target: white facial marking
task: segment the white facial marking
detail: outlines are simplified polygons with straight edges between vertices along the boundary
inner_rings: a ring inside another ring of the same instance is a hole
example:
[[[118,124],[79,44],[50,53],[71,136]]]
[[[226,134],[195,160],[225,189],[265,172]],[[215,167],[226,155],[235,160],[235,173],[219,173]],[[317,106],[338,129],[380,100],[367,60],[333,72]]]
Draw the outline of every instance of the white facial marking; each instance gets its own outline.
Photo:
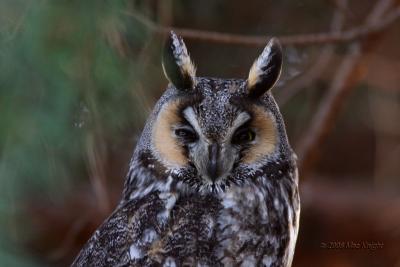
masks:
[[[187,107],[183,112],[184,117],[191,125],[197,133],[198,135],[202,135],[201,127],[200,126],[197,119],[194,111],[192,107]]]
[[[250,120],[251,116],[246,112],[241,112],[235,119],[233,122],[229,132],[226,137],[226,142],[230,142],[231,139],[236,130],[240,127],[245,123]]]
[[[241,126],[249,120],[250,120],[251,116],[246,112],[242,112],[237,116],[232,125],[232,129],[235,130],[239,127]]]

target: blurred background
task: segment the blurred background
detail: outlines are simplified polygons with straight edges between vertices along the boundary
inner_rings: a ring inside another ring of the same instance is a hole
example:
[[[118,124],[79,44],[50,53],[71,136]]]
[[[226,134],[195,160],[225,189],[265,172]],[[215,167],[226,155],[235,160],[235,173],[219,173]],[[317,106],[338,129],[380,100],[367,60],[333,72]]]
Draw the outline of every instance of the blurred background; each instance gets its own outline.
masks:
[[[168,83],[162,73],[160,59],[164,35],[172,28],[183,36],[198,70],[198,76],[234,77],[245,78],[253,61],[271,36],[279,36],[284,48],[284,69],[279,83],[273,91],[286,121],[289,138],[299,158],[302,211],[298,241],[293,266],[400,266],[400,18],[400,2],[388,0],[309,0],[291,1],[255,0],[251,1],[139,0],[102,1],[86,0],[0,0],[0,266],[68,266],[85,241],[114,208],[119,199],[130,157],[147,116]],[[374,249],[361,245],[378,244]],[[348,244],[361,244],[360,249]]]

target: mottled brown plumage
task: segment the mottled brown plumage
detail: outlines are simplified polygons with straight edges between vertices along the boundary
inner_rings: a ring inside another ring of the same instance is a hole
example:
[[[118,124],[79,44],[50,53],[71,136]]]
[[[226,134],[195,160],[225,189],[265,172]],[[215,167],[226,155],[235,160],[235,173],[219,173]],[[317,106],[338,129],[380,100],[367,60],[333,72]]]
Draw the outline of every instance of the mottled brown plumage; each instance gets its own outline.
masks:
[[[294,155],[287,140],[284,123],[278,108],[269,90],[278,79],[282,62],[281,48],[275,39],[270,42],[253,65],[248,79],[224,79],[195,77],[195,70],[182,39],[172,32],[166,48],[163,62],[165,74],[171,83],[155,107],[146,124],[131,161],[122,199],[115,211],[92,236],[75,260],[72,266],[283,266],[291,266],[298,229],[299,203],[297,169]]]

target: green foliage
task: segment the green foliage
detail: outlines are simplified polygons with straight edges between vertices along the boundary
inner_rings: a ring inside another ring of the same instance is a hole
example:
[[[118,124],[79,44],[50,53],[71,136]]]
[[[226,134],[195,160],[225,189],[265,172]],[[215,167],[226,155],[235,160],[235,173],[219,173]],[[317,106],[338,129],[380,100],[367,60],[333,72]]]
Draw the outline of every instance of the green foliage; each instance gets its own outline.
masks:
[[[20,239],[12,235],[8,229],[27,223],[14,220],[21,212],[21,202],[34,195],[49,201],[58,201],[71,190],[73,184],[87,179],[86,153],[85,140],[89,134],[100,134],[103,138],[118,135],[133,122],[131,114],[137,113],[135,101],[129,91],[138,63],[121,56],[112,46],[116,33],[125,32],[133,44],[140,47],[146,35],[143,29],[134,24],[130,26],[130,32],[125,31],[128,17],[121,12],[126,5],[126,1],[113,1],[75,0],[61,1],[10,0],[0,2],[0,177],[0,239],[3,243],[24,241],[25,237]],[[0,266],[30,266],[13,258],[12,254],[1,251],[0,245]],[[35,232],[24,228],[24,233]]]

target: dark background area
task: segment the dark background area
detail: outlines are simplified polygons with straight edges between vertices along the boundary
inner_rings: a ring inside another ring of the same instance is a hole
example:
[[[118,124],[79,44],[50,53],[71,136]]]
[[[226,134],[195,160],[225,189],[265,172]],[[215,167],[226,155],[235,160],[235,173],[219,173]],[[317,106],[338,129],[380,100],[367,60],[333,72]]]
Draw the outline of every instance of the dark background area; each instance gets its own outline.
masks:
[[[0,0],[0,266],[67,266],[94,230],[110,213],[118,202],[131,155],[146,118],[167,84],[161,69],[161,54],[164,36],[172,28],[183,37],[200,76],[245,78],[253,61],[271,36],[279,37],[284,47],[284,63],[282,77],[273,92],[284,116],[290,141],[299,158],[302,210],[299,235],[293,266],[400,266],[400,18],[400,2],[386,0],[264,1],[124,0],[119,1],[69,0]],[[375,249],[362,247],[367,244],[378,244]]]

